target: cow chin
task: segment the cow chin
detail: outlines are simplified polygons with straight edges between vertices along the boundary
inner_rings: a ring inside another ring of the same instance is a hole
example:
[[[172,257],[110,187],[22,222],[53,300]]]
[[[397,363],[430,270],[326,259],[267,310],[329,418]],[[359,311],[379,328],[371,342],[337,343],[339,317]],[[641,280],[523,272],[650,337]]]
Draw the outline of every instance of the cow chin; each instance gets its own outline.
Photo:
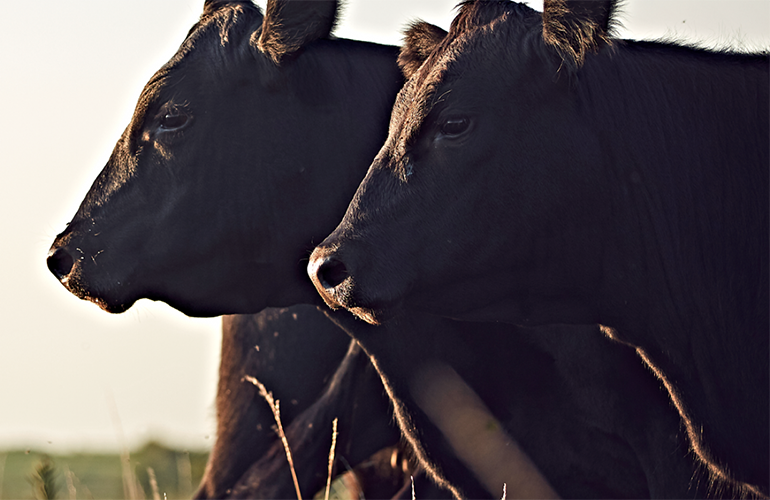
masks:
[[[98,292],[90,291],[77,282],[70,281],[64,284],[67,289],[79,298],[90,302],[96,305],[103,310],[112,314],[119,314],[124,312],[132,307],[136,300],[134,299],[120,298],[111,293],[102,291]]]
[[[95,297],[86,297],[86,301],[87,300],[95,304],[105,311],[112,314],[119,314],[124,312],[131,308],[135,302],[135,301],[111,303],[101,298]]]

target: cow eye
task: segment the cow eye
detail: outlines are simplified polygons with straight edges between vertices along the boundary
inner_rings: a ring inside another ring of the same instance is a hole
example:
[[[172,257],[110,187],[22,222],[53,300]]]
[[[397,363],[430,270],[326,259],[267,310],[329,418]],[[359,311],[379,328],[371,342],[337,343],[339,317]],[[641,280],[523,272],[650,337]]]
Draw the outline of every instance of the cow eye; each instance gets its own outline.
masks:
[[[173,131],[178,130],[185,126],[188,123],[189,119],[187,115],[176,113],[167,113],[161,118],[159,123],[161,131]]]
[[[469,129],[470,119],[463,117],[453,117],[445,120],[441,123],[439,131],[442,136],[449,138],[453,138],[459,136]]]

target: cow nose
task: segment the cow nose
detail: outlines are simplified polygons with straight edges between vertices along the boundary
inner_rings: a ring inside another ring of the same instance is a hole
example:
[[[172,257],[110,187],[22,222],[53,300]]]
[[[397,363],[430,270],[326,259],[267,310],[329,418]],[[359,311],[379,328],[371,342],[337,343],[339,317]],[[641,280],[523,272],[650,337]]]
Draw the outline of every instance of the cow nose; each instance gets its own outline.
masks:
[[[333,257],[326,257],[315,263],[316,267],[315,274],[319,282],[324,289],[329,290],[335,288],[343,282],[348,276],[347,270],[343,262]]]
[[[70,254],[64,248],[57,248],[49,253],[47,260],[48,269],[60,280],[61,280],[69,274],[73,266],[74,261]]]

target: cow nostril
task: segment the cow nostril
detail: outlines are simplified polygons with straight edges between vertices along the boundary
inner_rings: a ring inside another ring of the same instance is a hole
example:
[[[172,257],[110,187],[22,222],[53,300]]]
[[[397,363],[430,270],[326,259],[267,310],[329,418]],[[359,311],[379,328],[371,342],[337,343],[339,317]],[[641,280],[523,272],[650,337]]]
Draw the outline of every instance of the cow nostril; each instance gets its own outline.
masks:
[[[317,276],[322,286],[328,290],[336,287],[344,281],[348,276],[348,274],[344,263],[332,257],[325,259],[319,267],[317,271]]]
[[[50,253],[47,260],[48,269],[60,280],[69,274],[74,264],[74,260],[67,251],[62,248],[58,248]]]

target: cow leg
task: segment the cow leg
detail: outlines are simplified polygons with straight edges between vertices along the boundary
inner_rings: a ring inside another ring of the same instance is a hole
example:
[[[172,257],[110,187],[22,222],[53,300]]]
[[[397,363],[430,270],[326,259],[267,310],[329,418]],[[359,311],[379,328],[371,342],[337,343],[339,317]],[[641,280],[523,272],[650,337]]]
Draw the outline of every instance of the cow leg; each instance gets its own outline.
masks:
[[[282,403],[282,419],[287,426],[317,399],[345,355],[350,339],[313,306],[296,306],[283,309],[267,309],[257,314],[224,316],[223,321],[222,351],[216,400],[217,436],[208,461],[204,475],[195,498],[223,498],[251,465],[264,455],[277,438],[271,429],[275,422],[271,411],[244,376],[251,375],[262,381]]]

